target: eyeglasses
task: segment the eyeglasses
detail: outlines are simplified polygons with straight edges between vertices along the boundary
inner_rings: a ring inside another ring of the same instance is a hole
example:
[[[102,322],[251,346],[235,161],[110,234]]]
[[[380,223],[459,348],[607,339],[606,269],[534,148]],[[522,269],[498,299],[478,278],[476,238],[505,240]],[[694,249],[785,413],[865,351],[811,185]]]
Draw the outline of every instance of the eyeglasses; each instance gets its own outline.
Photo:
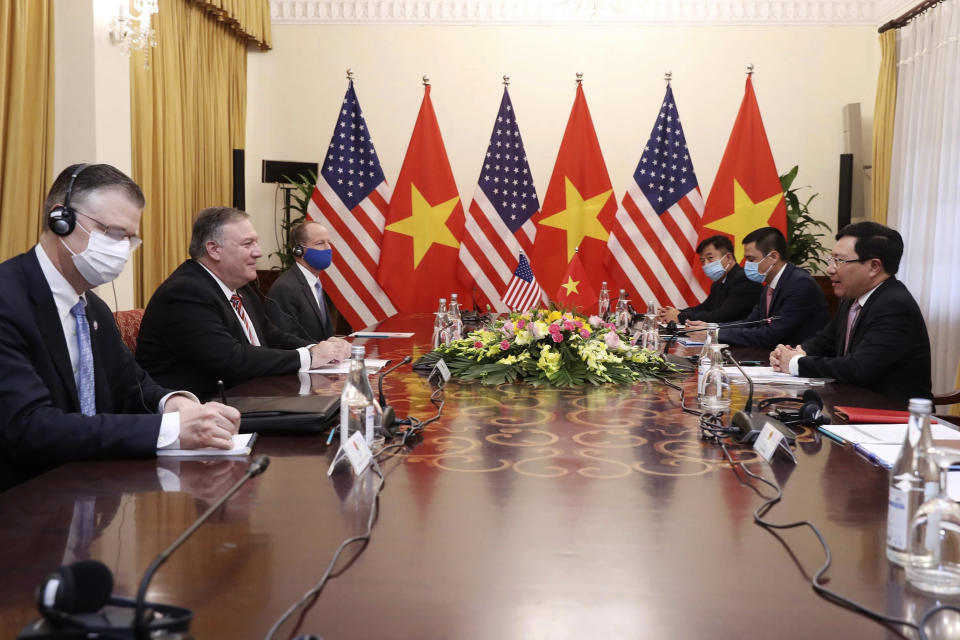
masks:
[[[132,252],[142,244],[142,239],[136,234],[129,234],[125,229],[105,225],[95,218],[81,212],[77,211],[78,214],[94,222],[99,228],[98,230],[112,240],[120,242],[126,240],[130,242],[130,251]]]
[[[837,268],[841,265],[848,263],[855,262],[863,262],[867,259],[856,258],[846,259],[842,258],[838,258],[834,256],[829,256],[826,261],[827,266]]]

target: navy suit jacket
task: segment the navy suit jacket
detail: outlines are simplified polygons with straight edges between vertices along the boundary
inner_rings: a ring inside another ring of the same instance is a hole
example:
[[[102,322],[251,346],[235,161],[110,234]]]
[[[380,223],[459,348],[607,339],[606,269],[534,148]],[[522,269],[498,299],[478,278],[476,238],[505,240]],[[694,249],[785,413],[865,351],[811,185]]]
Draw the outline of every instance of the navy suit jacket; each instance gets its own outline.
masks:
[[[97,415],[82,416],[64,333],[52,294],[33,250],[0,264],[0,430],[0,491],[67,461],[99,458],[146,457],[155,455],[161,419],[155,412],[161,399],[170,391],[160,387],[140,368],[122,341],[109,308],[92,291],[85,294],[94,362]]]
[[[139,336],[136,357],[142,367],[161,384],[191,391],[203,400],[215,396],[218,379],[230,386],[255,377],[294,373],[300,369],[300,356],[294,349],[313,343],[281,331],[265,316],[262,304],[252,286],[246,285],[238,290],[244,309],[258,336],[262,346],[250,345],[243,327],[215,279],[197,262],[187,259],[158,288],[145,309]]]
[[[294,265],[281,274],[270,288],[265,305],[267,316],[281,330],[298,336],[311,342],[319,342],[325,340],[334,334],[331,318],[332,305],[326,300],[327,317],[325,323],[321,316],[314,289],[309,285],[300,267]]]
[[[932,398],[930,343],[923,316],[916,302],[905,286],[894,277],[890,277],[873,292],[855,320],[848,352],[843,354],[848,313],[854,300],[844,298],[830,323],[802,346],[807,356],[798,360],[800,376],[834,378],[840,382],[863,387],[897,400],[905,407],[911,397]]]
[[[681,310],[678,315],[678,321],[683,323],[689,320],[697,320],[714,323],[740,320],[748,315],[762,287],[759,283],[752,282],[746,276],[743,269],[740,265],[734,265],[725,278],[712,283],[708,297],[698,305]]]
[[[721,328],[719,334],[720,343],[754,346],[772,349],[779,344],[796,345],[812,337],[830,321],[827,302],[821,288],[807,271],[787,262],[773,293],[770,310],[766,310],[766,286],[761,290],[758,302],[744,321],[752,321],[778,316],[778,320],[761,326]]]

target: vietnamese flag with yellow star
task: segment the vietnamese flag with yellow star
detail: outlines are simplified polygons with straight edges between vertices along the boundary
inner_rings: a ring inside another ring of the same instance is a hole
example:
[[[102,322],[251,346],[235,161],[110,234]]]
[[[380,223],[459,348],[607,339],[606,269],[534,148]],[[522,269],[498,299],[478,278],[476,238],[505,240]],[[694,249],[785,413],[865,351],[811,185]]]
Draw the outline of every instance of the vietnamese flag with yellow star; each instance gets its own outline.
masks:
[[[385,222],[377,279],[399,312],[426,312],[436,310],[439,297],[449,298],[451,293],[459,293],[461,305],[468,299],[469,293],[458,281],[456,274],[460,243],[463,233],[465,217],[430,97],[430,85],[426,85],[423,99],[414,130],[391,199]]]
[[[585,278],[594,290],[599,290],[602,281],[611,281],[605,265],[607,242],[617,209],[617,204],[582,87],[578,83],[574,104],[561,143],[556,162],[540,211],[531,218],[536,226],[536,236],[530,256],[531,266],[544,292],[556,292],[561,284],[578,247]]]
[[[744,256],[742,239],[753,230],[768,226],[776,227],[786,235],[786,209],[780,181],[765,131],[750,76],[748,76],[743,100],[704,209],[699,240],[716,235],[729,236],[735,248],[735,257],[739,263]]]
[[[555,301],[564,308],[574,309],[581,313],[590,315],[597,306],[598,298],[596,291],[591,285],[590,279],[583,264],[580,259],[579,252],[575,252],[570,262],[555,296]]]

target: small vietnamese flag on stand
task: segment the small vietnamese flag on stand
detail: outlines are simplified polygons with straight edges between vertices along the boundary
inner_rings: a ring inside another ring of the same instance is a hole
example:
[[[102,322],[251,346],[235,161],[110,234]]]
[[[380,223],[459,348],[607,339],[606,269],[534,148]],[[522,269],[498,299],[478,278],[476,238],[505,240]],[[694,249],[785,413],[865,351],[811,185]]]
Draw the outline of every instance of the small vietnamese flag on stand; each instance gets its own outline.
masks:
[[[403,164],[390,203],[386,218],[377,278],[399,312],[428,312],[436,307],[438,298],[457,292],[462,302],[470,294],[457,280],[457,268],[460,243],[464,228],[464,214],[430,97],[430,86],[425,76],[423,100]]]
[[[563,277],[562,282],[555,296],[556,303],[561,307],[574,309],[582,313],[588,313],[590,309],[597,308],[598,296],[591,284],[587,273],[579,256],[579,248],[576,248],[573,256]]]
[[[749,64],[744,97],[704,209],[699,240],[718,234],[729,235],[735,249],[735,257],[739,263],[743,257],[742,238],[753,230],[768,226],[776,227],[786,235],[786,211],[782,188],[764,127],[752,84],[753,67]]]

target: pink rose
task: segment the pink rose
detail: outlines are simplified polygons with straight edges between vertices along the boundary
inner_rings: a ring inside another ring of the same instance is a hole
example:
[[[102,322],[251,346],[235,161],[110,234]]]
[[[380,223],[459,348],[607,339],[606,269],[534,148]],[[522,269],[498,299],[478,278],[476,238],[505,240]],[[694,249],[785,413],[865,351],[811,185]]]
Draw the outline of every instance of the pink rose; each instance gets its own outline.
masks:
[[[578,320],[574,322],[574,326],[578,329],[582,328],[584,326],[582,322]]]
[[[590,332],[586,329],[581,329],[579,333],[582,338],[585,339],[589,338],[590,334]]]
[[[523,318],[519,318],[517,322],[517,327],[521,329],[525,328],[526,324],[526,322]]]
[[[503,333],[508,336],[512,336],[514,333],[514,325],[510,322],[505,322],[502,328]]]
[[[478,349],[482,348],[483,344],[481,341],[475,341],[473,345],[475,347],[474,348]]]
[[[611,331],[614,331],[616,327],[615,326],[613,323],[607,323],[603,326],[605,326],[605,328]]]
[[[502,342],[501,340],[500,346],[501,350],[507,350],[510,348],[510,344],[507,340],[503,340]]]
[[[604,340],[608,348],[614,349],[620,345],[620,339],[618,335],[614,332],[610,332],[604,336]]]
[[[563,341],[563,337],[561,333],[558,331],[557,332],[553,332],[551,335],[552,340],[556,343],[559,343]]]
[[[550,324],[548,327],[548,331],[552,334],[559,334],[560,330],[559,326],[555,324]]]
[[[588,323],[593,327],[596,328],[602,325],[603,323],[600,317],[595,315],[591,315],[588,319]]]
[[[571,331],[575,329],[574,325],[571,321],[567,320],[563,323],[563,326],[564,330]]]

